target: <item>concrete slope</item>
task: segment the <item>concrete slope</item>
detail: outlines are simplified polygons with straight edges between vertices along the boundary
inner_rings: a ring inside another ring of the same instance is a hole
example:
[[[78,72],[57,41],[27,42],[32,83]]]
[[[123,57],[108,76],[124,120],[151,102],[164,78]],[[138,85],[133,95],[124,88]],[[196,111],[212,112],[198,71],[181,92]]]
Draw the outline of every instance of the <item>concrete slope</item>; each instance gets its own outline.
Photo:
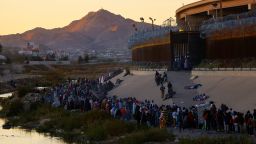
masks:
[[[199,94],[198,93],[197,90],[192,90],[184,89],[185,86],[190,86],[196,84],[198,84],[189,79],[191,78],[191,72],[168,72],[168,79],[173,85],[173,89],[176,93],[176,94],[173,99],[174,103],[175,103],[180,106],[184,106],[188,107],[193,105],[198,104],[198,102],[194,102],[193,99],[194,96]]]
[[[189,107],[193,105],[203,103],[201,102],[193,102],[193,96],[204,93],[211,97],[204,102],[214,101],[219,107],[223,103],[234,109],[238,111],[245,112],[248,110],[252,110],[256,108],[256,73],[248,72],[197,72],[193,72],[193,75],[189,72],[168,72],[168,79],[172,82],[173,86],[173,90],[177,93],[174,97],[175,98],[163,101],[160,96],[160,89],[156,85],[154,79],[154,72],[142,71],[133,71],[134,76],[121,77],[124,75],[122,74],[114,78],[112,81],[115,82],[117,78],[124,80],[119,87],[116,88],[109,92],[109,96],[115,95],[119,97],[135,97],[139,100],[154,100],[156,104],[172,104],[174,103],[180,106],[184,106]],[[189,90],[183,88],[186,86],[193,85],[195,84],[200,84],[204,85],[196,90]],[[194,80],[191,80],[192,75],[194,76],[198,76],[198,78]]]
[[[236,74],[237,72],[222,72],[222,74],[217,74],[213,72],[205,72],[203,73],[208,73],[207,75],[198,73],[199,78],[193,81],[197,83],[202,83],[203,85],[204,86],[199,89],[199,92],[207,93],[210,97],[209,101],[210,100],[214,101],[217,105],[226,104],[235,110],[242,111],[240,112],[245,112],[248,110],[252,110],[256,108],[256,73],[255,71],[255,75],[250,74],[248,74],[252,72],[239,72],[241,74]]]
[[[192,97],[197,94],[197,92],[193,90],[184,90],[184,86],[194,83],[190,80],[190,73],[180,72],[168,72],[168,77],[170,82],[171,81],[173,85],[173,90],[177,93],[174,97],[173,99],[164,100],[164,102],[161,98],[160,87],[155,84],[154,76],[155,72],[143,71],[133,71],[133,76],[128,76],[124,78],[122,74],[118,76],[113,79],[113,82],[115,82],[117,78],[124,80],[121,84],[120,86],[109,92],[109,96],[115,95],[119,97],[135,97],[139,100],[143,100],[144,101],[145,99],[152,100],[157,104],[173,104],[173,102],[176,104],[183,106],[190,106],[194,104],[196,104],[192,101]],[[167,87],[165,83],[166,91],[167,93]]]

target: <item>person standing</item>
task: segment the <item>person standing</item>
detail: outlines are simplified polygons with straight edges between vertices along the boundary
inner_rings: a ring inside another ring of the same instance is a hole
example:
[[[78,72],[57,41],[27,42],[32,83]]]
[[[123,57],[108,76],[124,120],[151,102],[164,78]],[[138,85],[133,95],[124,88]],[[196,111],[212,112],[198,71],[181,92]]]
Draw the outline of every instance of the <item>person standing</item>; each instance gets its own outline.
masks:
[[[163,83],[160,88],[161,93],[161,97],[164,98],[165,92],[165,86],[164,88]]]
[[[173,94],[173,90],[171,82],[168,82],[168,86],[167,84],[168,90],[168,96],[172,98]]]
[[[168,81],[168,77],[166,72],[164,72],[163,77],[163,82],[167,82]]]
[[[166,128],[166,125],[167,121],[165,117],[163,112],[162,112],[159,119],[160,119],[160,129]]]
[[[256,109],[254,109],[253,116],[253,121],[254,129],[256,132]]]

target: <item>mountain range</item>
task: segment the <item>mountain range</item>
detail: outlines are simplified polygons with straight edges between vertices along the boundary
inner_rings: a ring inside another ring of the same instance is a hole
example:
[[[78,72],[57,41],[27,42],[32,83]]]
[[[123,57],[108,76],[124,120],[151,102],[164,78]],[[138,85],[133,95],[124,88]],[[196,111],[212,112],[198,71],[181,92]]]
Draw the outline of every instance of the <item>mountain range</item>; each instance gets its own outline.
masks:
[[[0,36],[0,43],[5,47],[17,47],[21,48],[26,47],[27,42],[33,42],[43,47],[39,47],[43,49],[59,50],[68,52],[73,53],[79,53],[94,50],[98,52],[111,51],[120,51],[126,54],[130,53],[128,49],[127,43],[128,39],[134,31],[134,27],[131,25],[135,24],[139,28],[143,28],[150,27],[150,24],[146,23],[137,22],[130,19],[126,19],[120,15],[117,15],[103,9],[101,9],[95,12],[90,12],[85,16],[79,20],[75,20],[65,27],[52,29],[36,28],[25,32],[21,34],[15,34]]]

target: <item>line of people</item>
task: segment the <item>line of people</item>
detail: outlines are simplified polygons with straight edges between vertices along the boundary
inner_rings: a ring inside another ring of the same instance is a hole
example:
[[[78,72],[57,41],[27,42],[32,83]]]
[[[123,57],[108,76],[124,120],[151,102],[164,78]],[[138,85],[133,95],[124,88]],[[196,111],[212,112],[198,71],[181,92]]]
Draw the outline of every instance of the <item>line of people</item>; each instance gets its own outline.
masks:
[[[44,101],[49,102],[52,106],[56,107],[63,106],[67,109],[76,109],[78,108],[83,109],[87,109],[88,100],[90,99],[95,101],[96,99],[100,100],[105,97],[106,97],[108,91],[112,90],[113,89],[115,85],[110,81],[106,81],[121,73],[120,69],[118,69],[111,72],[101,76],[97,79],[95,80],[91,80],[84,78],[80,78],[76,80],[73,80],[69,79],[65,82],[54,87],[49,90],[44,97]]]
[[[235,111],[231,108],[229,108],[225,105],[223,103],[219,109],[218,110],[214,104],[212,104],[210,108],[211,109],[208,109],[204,110],[203,115],[204,120],[203,129],[210,130],[223,131],[227,133],[233,132],[236,133],[240,133],[242,132],[244,128],[246,128],[246,132],[250,135],[253,135],[255,130],[256,130],[256,110],[255,108],[252,114],[249,110],[246,114],[245,114]]]
[[[175,94],[177,93],[173,91],[173,87],[170,81],[168,83],[168,77],[166,72],[163,73],[163,77],[157,70],[155,73],[155,81],[157,86],[161,85],[160,86],[161,97],[164,101],[165,100],[169,98],[172,98],[174,94]],[[167,83],[167,94],[165,94],[165,88],[164,83]]]
[[[114,118],[128,121],[135,120],[138,125],[148,125],[149,127],[153,127],[168,128],[166,127],[179,128],[181,132],[184,129],[199,129],[220,131],[241,133],[242,129],[246,128],[248,134],[253,135],[256,129],[256,110],[254,110],[252,114],[249,110],[245,115],[239,112],[234,111],[223,104],[218,110],[213,102],[208,109],[203,110],[202,114],[199,113],[200,109],[194,106],[187,108],[178,106],[174,104],[172,105],[158,105],[150,100],[140,101],[135,98],[129,97],[128,98],[106,97],[106,95],[98,96],[97,92],[101,93],[108,92],[111,88],[111,82],[100,83],[99,80],[77,79],[79,80],[70,80],[55,87],[48,91],[44,98],[45,102],[51,103],[53,107],[63,107],[68,110],[80,110],[84,112],[92,110],[101,110],[110,114]],[[200,121],[202,117],[204,121]]]

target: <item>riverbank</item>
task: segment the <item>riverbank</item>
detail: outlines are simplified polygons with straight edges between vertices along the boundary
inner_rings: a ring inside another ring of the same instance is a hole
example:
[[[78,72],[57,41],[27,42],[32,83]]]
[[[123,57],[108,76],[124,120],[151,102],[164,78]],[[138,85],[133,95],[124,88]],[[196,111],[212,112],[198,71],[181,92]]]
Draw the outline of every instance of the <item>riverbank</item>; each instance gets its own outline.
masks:
[[[114,69],[121,68],[125,67],[126,66],[118,63],[102,63],[104,64],[98,63],[100,64],[88,64],[80,65],[76,64],[72,65],[32,65],[34,66],[21,64],[19,65],[8,65],[0,67],[0,94],[16,91],[18,87],[31,86],[33,87],[38,86],[53,86],[59,83],[61,80],[70,78],[71,79],[75,79],[81,77],[85,77],[89,79],[94,79],[105,73]],[[17,66],[20,70],[18,71],[16,70]]]
[[[22,105],[20,100],[14,97],[6,99],[2,102],[3,108],[1,112],[1,117],[6,118],[9,123],[14,127],[18,126],[25,129],[30,130],[34,129],[38,132],[43,133],[49,133],[51,136],[60,137],[64,139],[67,142],[85,143],[89,141],[111,143],[118,143],[128,136],[133,138],[132,134],[136,135],[140,135],[142,137],[139,141],[145,142],[150,141],[173,141],[174,137],[168,133],[166,129],[160,129],[156,128],[152,129],[145,126],[138,126],[133,122],[126,122],[112,118],[109,114],[104,111],[100,110],[95,110],[87,112],[82,112],[78,110],[74,111],[66,111],[62,108],[54,108],[49,105],[40,103],[35,104],[31,105],[30,111],[25,111]]]
[[[32,86],[20,88],[15,96],[4,100],[2,104],[4,108],[0,113],[1,117],[5,118],[10,125],[14,127],[20,127],[27,130],[35,130],[41,133],[59,137],[70,143],[85,143],[89,142],[96,143],[143,143],[147,142],[154,143],[180,143],[184,144],[191,143],[209,143],[213,141],[216,143],[221,142],[224,144],[232,140],[232,142],[240,144],[241,143],[247,144],[252,143],[251,138],[242,134],[232,135],[223,134],[223,136],[218,135],[215,137],[202,130],[198,130],[199,132],[195,135],[193,131],[189,132],[186,136],[184,132],[178,133],[168,126],[168,128],[159,129],[159,122],[153,126],[151,122],[139,115],[140,122],[135,121],[136,117],[132,114],[128,120],[120,113],[109,110],[114,107],[119,107],[114,109],[121,111],[125,106],[131,115],[131,107],[127,105],[128,96],[124,96],[122,100],[120,99],[107,98],[105,102],[99,97],[98,92],[108,92],[108,85],[95,83],[95,80],[81,79],[81,78],[73,80],[66,78],[69,76],[62,72],[56,71],[58,72],[48,72],[47,77],[43,77],[39,80],[49,82],[53,85],[53,89],[47,92],[48,90],[37,93],[33,93]],[[74,97],[86,98],[93,101],[88,108],[84,102],[82,107],[81,101],[74,100],[73,103],[61,100],[64,93],[71,100]],[[148,95],[143,94],[138,102],[134,103],[141,108],[144,115],[148,108],[143,103]],[[149,76],[153,80],[146,81],[145,84],[150,83],[154,84],[153,76]],[[173,80],[175,87],[180,80],[178,76],[177,80]],[[125,78],[123,84],[127,84],[127,80]],[[87,77],[92,72],[88,70]],[[159,115],[154,118],[159,121]],[[97,72],[97,75],[101,73],[102,69]],[[120,108],[120,103],[120,101],[124,102]],[[127,93],[127,88],[122,91]],[[199,135],[204,132],[207,135]],[[119,75],[123,78],[123,73]],[[141,80],[134,76],[133,76],[137,80]],[[159,88],[155,90],[159,93]],[[172,136],[174,132],[176,136]],[[107,102],[110,107],[107,107]],[[95,73],[91,76],[94,77]],[[63,93],[57,93],[62,91]],[[104,75],[109,76],[110,74]],[[86,92],[88,88],[88,93]],[[158,111],[160,112],[164,109]]]
[[[82,112],[78,110],[67,111],[62,108],[54,108],[49,105],[41,103],[37,103],[30,106],[30,110],[25,110],[21,103],[20,99],[13,97],[2,100],[3,109],[0,113],[0,117],[4,118],[14,127],[19,127],[30,131],[35,130],[40,133],[46,134],[55,137],[59,137],[68,143],[106,143],[104,144],[113,143],[138,144],[147,142],[154,143],[188,144],[196,144],[200,143],[205,144],[214,144],[220,142],[224,144],[228,143],[241,144],[239,143],[248,144],[252,144],[253,142],[251,138],[245,135],[237,134],[229,134],[213,132],[213,133],[196,130],[189,130],[178,132],[178,129],[162,129],[149,127],[145,125],[138,126],[135,121],[124,121],[112,118],[107,112],[100,109],[86,112]],[[175,132],[175,136],[171,134]]]
[[[18,87],[16,92],[13,97],[2,100],[2,104],[3,108],[0,114],[1,117],[6,119],[8,123],[13,127],[19,127],[28,130],[35,130],[40,133],[62,138],[65,142],[72,143],[88,143],[86,142],[119,143],[127,136],[134,138],[133,134],[143,136],[139,140],[134,139],[140,143],[150,141],[169,141],[173,139],[172,135],[169,134],[166,129],[160,129],[156,128],[152,129],[146,126],[137,126],[137,124],[132,121],[128,122],[122,121],[118,119],[114,119],[109,113],[101,109],[95,109],[91,111],[85,112],[79,109],[65,110],[63,106],[58,108],[54,107],[48,103],[42,101],[42,95],[46,95],[45,91],[39,94],[33,93],[33,87],[37,85],[42,85],[42,81],[48,82],[53,86],[65,81],[65,78],[68,78],[75,73],[66,73],[68,68],[63,68],[61,67],[56,71],[47,72],[44,77],[41,77],[39,82],[28,86]],[[96,75],[98,77],[107,72],[117,68],[106,65],[100,65],[98,66],[91,66],[93,69],[85,68],[87,69],[83,74],[84,77],[95,79]]]

